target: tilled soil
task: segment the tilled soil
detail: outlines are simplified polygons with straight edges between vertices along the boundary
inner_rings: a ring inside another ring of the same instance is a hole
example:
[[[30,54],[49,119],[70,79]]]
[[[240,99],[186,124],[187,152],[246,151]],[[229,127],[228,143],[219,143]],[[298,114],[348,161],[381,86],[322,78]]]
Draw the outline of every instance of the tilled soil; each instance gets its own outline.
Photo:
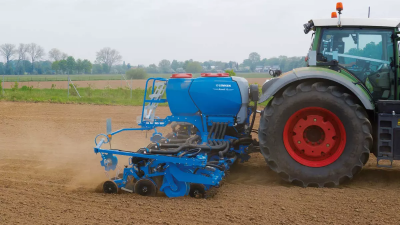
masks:
[[[232,169],[226,183],[214,198],[208,200],[186,197],[171,199],[164,196],[151,198],[132,194],[109,195],[96,192],[96,188],[106,177],[100,163],[100,156],[93,153],[94,137],[99,133],[105,132],[105,118],[113,117],[113,130],[125,127],[133,127],[137,116],[141,113],[141,107],[48,104],[40,103],[20,103],[0,102],[0,224],[183,224],[399,224],[400,163],[396,163],[392,169],[375,168],[376,159],[372,155],[370,161],[362,171],[352,182],[337,188],[300,188],[281,182],[279,177],[267,167],[261,154],[254,154],[249,162],[238,165]],[[125,132],[115,136],[112,147],[130,150],[134,150],[147,145],[146,132]],[[165,117],[169,112],[167,107],[159,107],[158,114]],[[128,164],[126,158],[120,158],[120,165]]]
[[[126,82],[125,80],[121,81],[122,80],[98,80],[96,81],[73,81],[73,84],[78,87],[90,87],[94,89],[98,89],[111,88],[115,89],[118,88],[129,88],[131,85],[133,89],[140,88],[145,88],[146,80],[134,80],[131,82],[130,80]],[[34,87],[32,88],[39,89],[51,88],[54,84],[56,89],[67,89],[68,85],[68,81],[32,81],[30,82],[19,82],[18,84],[20,88],[23,86]],[[250,84],[256,83],[262,85],[266,80],[271,78],[246,78]],[[4,88],[12,88],[15,84],[15,82],[4,82],[3,85]]]

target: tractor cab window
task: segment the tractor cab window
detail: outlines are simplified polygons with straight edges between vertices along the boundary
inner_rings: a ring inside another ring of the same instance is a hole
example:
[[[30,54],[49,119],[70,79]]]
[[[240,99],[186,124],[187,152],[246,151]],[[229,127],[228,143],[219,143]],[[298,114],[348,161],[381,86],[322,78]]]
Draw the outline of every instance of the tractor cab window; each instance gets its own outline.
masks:
[[[391,66],[394,59],[394,45],[391,37],[393,33],[391,30],[368,28],[323,28],[322,35],[317,55],[317,60],[324,62],[334,60],[338,61],[340,66],[357,77],[362,82],[363,82],[370,91],[375,99],[394,99],[394,80],[395,74]]]

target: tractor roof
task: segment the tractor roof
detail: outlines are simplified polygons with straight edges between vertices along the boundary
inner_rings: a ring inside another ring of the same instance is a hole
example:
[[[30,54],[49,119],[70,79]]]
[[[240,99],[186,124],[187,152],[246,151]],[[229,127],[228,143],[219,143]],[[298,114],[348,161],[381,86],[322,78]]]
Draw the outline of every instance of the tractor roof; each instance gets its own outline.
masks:
[[[379,27],[400,27],[400,19],[382,19],[362,18],[341,18],[341,25],[344,26],[363,26],[368,27],[366,26]],[[318,27],[325,26],[337,26],[338,22],[338,18],[330,18],[328,19],[317,19],[313,20],[314,26]]]

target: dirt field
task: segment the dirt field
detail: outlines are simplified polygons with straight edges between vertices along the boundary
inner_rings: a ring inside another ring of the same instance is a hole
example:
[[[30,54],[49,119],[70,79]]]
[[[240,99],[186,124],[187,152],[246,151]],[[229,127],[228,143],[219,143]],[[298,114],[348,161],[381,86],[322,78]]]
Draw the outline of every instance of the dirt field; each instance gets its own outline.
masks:
[[[95,191],[96,186],[105,179],[104,171],[99,162],[101,157],[93,153],[95,135],[105,131],[105,119],[111,116],[113,120],[113,129],[134,126],[135,117],[140,113],[140,107],[45,104],[0,102],[0,224],[165,224],[398,224],[400,217],[400,164],[396,164],[393,169],[376,168],[373,157],[357,178],[350,183],[339,188],[325,189],[295,187],[281,182],[277,175],[268,169],[261,155],[255,154],[249,162],[233,168],[227,182],[213,199],[207,200],[194,199],[187,197],[172,199],[161,197],[150,198],[132,194],[106,195]],[[144,132],[117,134],[113,141],[113,147],[134,150],[147,144]],[[168,108],[159,108],[159,113],[163,116],[168,113]],[[128,161],[120,161],[123,166]]]
[[[113,80],[100,80],[98,81],[73,81],[73,83],[79,87],[88,87],[90,84],[92,88],[101,89],[108,87],[110,88],[129,87],[127,81]],[[20,82],[18,87],[27,86],[33,86],[33,88],[40,88],[38,89],[47,88],[51,88],[54,83],[57,89],[65,89],[69,86],[67,81],[43,81],[39,82],[35,81],[32,82]],[[133,80],[132,85],[133,88],[144,88],[145,86],[146,80]],[[263,84],[267,78],[246,78],[250,84],[256,83]],[[4,82],[3,87],[6,88],[11,88],[16,82]],[[129,83],[130,85],[130,80]]]

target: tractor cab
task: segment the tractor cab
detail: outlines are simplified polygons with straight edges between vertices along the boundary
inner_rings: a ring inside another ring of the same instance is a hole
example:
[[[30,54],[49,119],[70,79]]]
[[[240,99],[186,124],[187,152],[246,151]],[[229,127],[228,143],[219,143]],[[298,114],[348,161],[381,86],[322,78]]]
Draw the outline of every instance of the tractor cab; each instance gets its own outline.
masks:
[[[343,18],[339,20],[337,18],[312,20],[307,25],[315,31],[315,37],[313,42],[311,51],[315,54],[315,63],[308,62],[309,66],[326,66],[339,72],[355,79],[362,85],[375,101],[380,99],[387,100],[398,100],[398,83],[395,78],[399,76],[398,72],[399,58],[399,47],[397,36],[400,24],[400,20],[396,19],[365,19]]]

